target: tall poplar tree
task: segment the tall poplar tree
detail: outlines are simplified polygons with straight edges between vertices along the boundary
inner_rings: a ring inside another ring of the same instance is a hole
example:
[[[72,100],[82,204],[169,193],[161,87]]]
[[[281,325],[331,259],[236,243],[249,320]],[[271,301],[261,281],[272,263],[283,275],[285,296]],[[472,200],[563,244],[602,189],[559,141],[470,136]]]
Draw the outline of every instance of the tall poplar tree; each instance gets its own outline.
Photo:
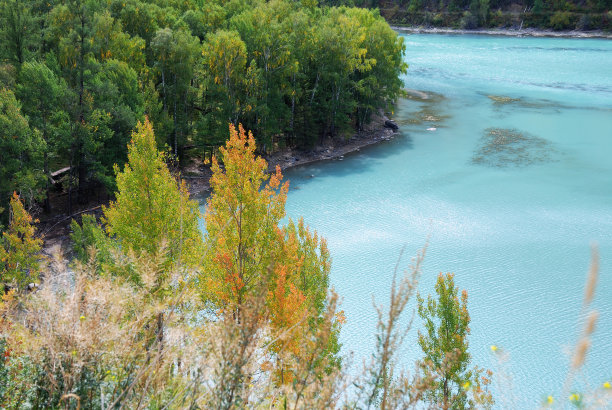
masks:
[[[267,291],[266,300],[267,312],[261,312],[262,316],[269,317],[271,327],[283,335],[270,344],[270,349],[277,354],[277,374],[281,383],[290,382],[291,362],[301,360],[310,353],[304,347],[312,339],[329,308],[327,302],[330,259],[325,240],[309,230],[301,220],[296,224],[290,220],[287,226],[281,226],[280,221],[285,215],[285,205],[289,182],[282,183],[282,175],[279,167],[269,176],[266,160],[255,156],[255,138],[240,126],[238,131],[230,124],[230,138],[220,150],[220,161],[213,157],[211,185],[213,192],[209,198],[206,215],[207,241],[209,248],[205,255],[199,282],[202,296],[217,309],[233,315],[238,321],[245,303],[263,289]],[[329,360],[339,350],[336,328],[328,340],[324,354]]]
[[[256,286],[263,279],[274,262],[274,252],[277,248],[278,239],[277,234],[279,221],[285,216],[285,204],[288,188],[287,182],[281,185],[282,175],[279,167],[271,176],[267,175],[267,165],[264,159],[255,156],[255,140],[251,133],[247,134],[241,126],[238,131],[230,124],[230,137],[225,146],[219,149],[223,168],[217,158],[213,156],[212,167],[213,174],[210,180],[213,193],[208,200],[206,215],[207,236],[211,249],[204,261],[204,278],[209,296],[220,306],[227,303],[239,307]]]

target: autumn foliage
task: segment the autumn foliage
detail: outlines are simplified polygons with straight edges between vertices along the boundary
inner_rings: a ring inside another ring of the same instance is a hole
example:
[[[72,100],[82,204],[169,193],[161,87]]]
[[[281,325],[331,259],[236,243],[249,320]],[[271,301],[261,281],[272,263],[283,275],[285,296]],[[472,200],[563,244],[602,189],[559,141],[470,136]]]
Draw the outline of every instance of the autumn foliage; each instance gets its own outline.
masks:
[[[67,270],[60,260],[40,268],[40,239],[36,239],[32,221],[16,194],[11,201],[11,223],[0,245],[0,265],[3,283],[16,285],[18,289],[44,271],[41,287],[31,292],[8,291],[0,300],[0,408],[220,408],[224,409],[247,408],[381,408],[489,408],[495,403],[488,389],[491,374],[471,365],[468,349],[469,321],[466,292],[459,294],[452,275],[440,275],[435,290],[438,297],[418,298],[418,313],[425,325],[417,340],[424,353],[415,373],[398,371],[401,349],[411,324],[406,314],[419,281],[424,252],[419,253],[403,276],[396,265],[388,303],[376,307],[378,319],[374,350],[359,376],[340,357],[338,335],[345,318],[338,308],[338,297],[329,287],[330,257],[325,241],[301,221],[283,223],[288,186],[279,169],[269,175],[266,162],[257,156],[253,135],[230,125],[230,138],[213,161],[212,193],[206,211],[207,234],[203,241],[197,228],[198,208],[164,162],[166,157],[156,149],[152,126],[147,120],[134,132],[129,148],[129,163],[117,173],[118,199],[104,210],[103,229],[93,215],[82,219],[82,225],[73,224],[76,258]],[[566,386],[568,392],[585,359],[597,314],[592,310],[576,348]],[[612,400],[609,380],[586,396],[572,393],[568,401],[603,408]],[[596,257],[585,294],[585,309],[590,308],[597,277]]]
[[[208,200],[206,215],[207,241],[211,249],[205,256],[200,282],[204,299],[209,300],[212,305],[224,312],[239,315],[244,303],[264,286],[270,325],[275,329],[284,329],[284,334],[271,346],[275,352],[289,351],[296,355],[300,354],[298,339],[306,336],[316,325],[317,320],[324,314],[330,265],[329,256],[325,241],[319,239],[316,233],[311,233],[301,220],[296,225],[292,220],[285,226],[279,225],[285,214],[285,205],[289,183],[282,181],[283,177],[279,167],[269,176],[267,162],[255,154],[255,141],[252,134],[230,124],[230,137],[225,146],[220,149],[220,158],[213,157],[211,185],[213,193]]]
[[[277,241],[278,224],[285,215],[284,209],[288,188],[288,182],[281,185],[282,175],[279,168],[272,176],[267,176],[267,163],[261,158],[255,158],[255,141],[251,133],[246,134],[241,126],[238,132],[232,124],[230,128],[230,137],[225,146],[219,149],[223,168],[215,156],[212,161],[213,175],[210,182],[213,193],[208,199],[206,215],[207,238],[212,251],[204,263],[204,279],[211,298],[219,304],[230,304],[241,305],[245,297],[262,277],[265,276],[274,261],[274,245]]]

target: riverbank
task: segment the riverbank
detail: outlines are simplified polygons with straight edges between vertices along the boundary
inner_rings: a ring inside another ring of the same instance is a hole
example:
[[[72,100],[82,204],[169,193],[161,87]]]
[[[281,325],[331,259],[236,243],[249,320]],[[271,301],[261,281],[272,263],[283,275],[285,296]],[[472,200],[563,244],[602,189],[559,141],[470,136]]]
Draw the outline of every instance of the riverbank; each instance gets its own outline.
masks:
[[[523,29],[475,29],[467,30],[463,29],[441,28],[433,28],[410,26],[397,26],[390,26],[396,31],[401,33],[420,34],[454,34],[459,35],[472,34],[498,36],[529,37],[543,37],[566,38],[597,38],[612,39],[612,34],[601,31],[563,31],[541,30],[529,28]]]
[[[285,148],[265,157],[271,172],[278,164],[282,170],[318,161],[340,159],[346,154],[357,151],[364,147],[393,138],[395,131],[384,124],[390,120],[382,113],[378,113],[365,128],[347,139],[339,137],[325,139],[316,147],[311,150]],[[99,218],[102,214],[102,206],[109,203],[108,196],[103,200],[97,200],[83,205],[71,215],[57,211],[51,215],[40,217],[41,221],[37,226],[38,232],[43,235],[44,245],[44,253],[50,256],[60,253],[70,253],[70,223],[75,217],[79,222],[79,217],[85,214],[92,214]],[[209,166],[194,158],[181,170],[183,178],[187,185],[191,198],[199,200],[203,200],[211,190],[209,182],[212,172]],[[66,209],[60,204],[55,204],[54,209]]]
[[[342,137],[327,138],[314,148],[310,150],[306,150],[294,148],[285,148],[264,157],[268,164],[269,171],[273,171],[278,164],[282,170],[319,161],[342,159],[344,155],[357,151],[364,147],[384,141],[392,139],[396,131],[384,124],[390,119],[381,113],[374,117],[370,123],[361,131],[356,132],[353,136],[347,139]],[[184,169],[184,178],[187,183],[191,198],[202,198],[210,191],[209,179],[212,174],[209,166],[199,163],[192,163]]]

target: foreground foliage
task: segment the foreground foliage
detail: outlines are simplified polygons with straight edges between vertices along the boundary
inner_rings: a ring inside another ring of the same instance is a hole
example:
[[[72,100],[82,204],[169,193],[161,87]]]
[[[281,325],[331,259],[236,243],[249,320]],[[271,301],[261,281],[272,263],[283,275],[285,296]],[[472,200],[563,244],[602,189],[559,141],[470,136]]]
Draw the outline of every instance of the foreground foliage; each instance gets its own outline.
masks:
[[[398,372],[399,353],[410,324],[405,315],[417,286],[424,251],[402,276],[396,267],[387,308],[379,307],[375,346],[359,377],[339,357],[338,333],[345,317],[338,309],[338,296],[328,288],[330,259],[324,241],[301,222],[281,225],[287,189],[279,170],[267,176],[265,161],[255,157],[254,136],[230,126],[230,138],[214,163],[213,193],[209,199],[206,220],[208,231],[203,243],[187,233],[199,214],[154,147],[152,125],[146,121],[133,134],[129,149],[129,164],[117,174],[120,193],[116,202],[104,210],[104,227],[93,217],[84,217],[81,225],[73,223],[76,257],[69,270],[61,258],[40,268],[46,276],[39,289],[29,293],[6,290],[0,302],[0,406],[4,408],[251,408],[272,407],[295,408],[460,408],[487,407],[493,402],[477,372],[469,369],[466,338],[469,320],[465,295],[460,302],[451,276],[440,276],[437,287],[438,299],[420,300],[419,312],[426,320],[426,332],[419,341],[427,356],[414,373]],[[6,247],[4,252],[19,248],[32,262],[30,273],[41,265],[34,264],[37,253],[29,218],[16,195],[12,203],[15,236],[27,242],[9,241],[26,247]],[[590,317],[576,351],[573,370],[579,370],[595,322]],[[585,298],[585,307],[592,299],[595,279],[590,279]],[[169,218],[162,199],[183,224]],[[602,393],[596,403],[607,403],[610,397]]]

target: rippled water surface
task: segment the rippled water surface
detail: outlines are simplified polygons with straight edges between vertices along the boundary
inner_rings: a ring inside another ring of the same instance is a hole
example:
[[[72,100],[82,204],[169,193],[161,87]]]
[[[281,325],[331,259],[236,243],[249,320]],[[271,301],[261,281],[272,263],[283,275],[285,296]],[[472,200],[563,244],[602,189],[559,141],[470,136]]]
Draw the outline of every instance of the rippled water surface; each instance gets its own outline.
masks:
[[[287,205],[289,217],[303,216],[308,224],[328,239],[333,261],[331,282],[342,298],[347,321],[341,336],[345,351],[354,351],[358,363],[374,346],[375,315],[371,296],[382,302],[387,298],[393,267],[404,244],[408,255],[414,255],[431,235],[419,290],[431,294],[438,272],[455,272],[457,285],[469,291],[469,309],[472,317],[470,347],[475,363],[496,370],[496,362],[488,347],[494,343],[510,354],[509,370],[515,387],[503,390],[518,407],[536,407],[544,395],[560,393],[568,363],[566,348],[575,341],[591,240],[598,242],[601,255],[601,275],[595,303],[600,318],[586,365],[586,379],[595,386],[612,377],[612,130],[612,40],[510,38],[478,36],[406,35],[408,71],[405,87],[426,92],[427,100],[420,94],[399,102],[395,115],[402,131],[395,139],[346,157],[343,161],[323,162],[287,171],[292,186]],[[416,341],[416,321],[401,354],[404,364],[412,363],[420,354]]]

